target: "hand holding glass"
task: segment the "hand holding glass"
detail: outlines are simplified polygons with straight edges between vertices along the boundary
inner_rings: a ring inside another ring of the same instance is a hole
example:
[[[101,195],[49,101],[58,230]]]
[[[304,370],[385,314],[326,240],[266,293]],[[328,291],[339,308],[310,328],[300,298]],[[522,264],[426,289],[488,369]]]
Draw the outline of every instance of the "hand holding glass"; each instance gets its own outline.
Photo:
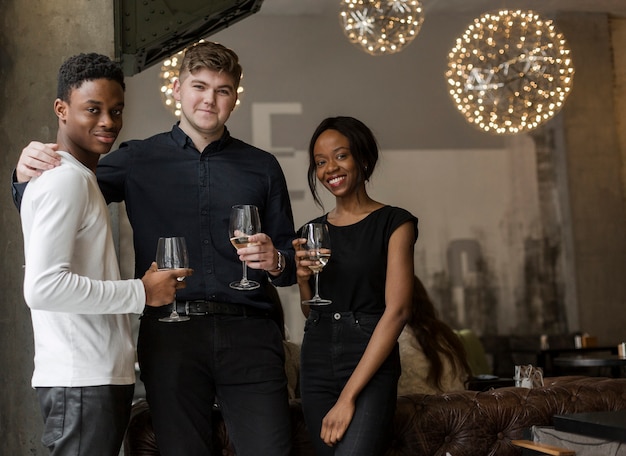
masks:
[[[161,237],[158,241],[155,261],[159,270],[185,268],[189,267],[188,255],[185,238],[183,237]],[[189,316],[182,316],[177,313],[176,308],[176,301],[172,302],[173,309],[170,315],[159,319],[160,321],[169,322],[179,322],[189,320]]]
[[[261,229],[260,219],[257,206],[252,205],[238,205],[232,207],[230,216],[229,231],[230,240],[235,249],[251,246],[257,244],[248,242],[249,236],[259,233]],[[260,287],[260,283],[247,279],[247,266],[244,260],[243,265],[242,280],[229,283],[231,288],[239,290],[252,290]]]
[[[315,295],[309,300],[302,301],[303,304],[314,305],[329,305],[333,301],[319,297],[319,274],[330,259],[331,253],[330,238],[327,225],[320,223],[309,223],[303,227],[302,237],[306,239],[306,243],[302,245],[303,249],[307,251],[307,259],[313,263],[309,267],[313,272],[315,276]]]

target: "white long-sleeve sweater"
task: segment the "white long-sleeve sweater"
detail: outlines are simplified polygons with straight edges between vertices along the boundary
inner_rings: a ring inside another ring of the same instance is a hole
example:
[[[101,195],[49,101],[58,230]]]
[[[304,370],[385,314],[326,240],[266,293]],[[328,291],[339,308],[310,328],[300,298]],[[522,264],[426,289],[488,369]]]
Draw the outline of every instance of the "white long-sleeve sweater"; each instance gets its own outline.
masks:
[[[145,292],[141,280],[120,280],[119,268],[110,227],[109,213],[93,172],[68,153],[62,152],[62,165],[30,181],[23,196],[21,207],[21,215],[25,254],[24,298],[31,310],[35,344],[35,366],[32,381],[32,387],[71,386],[91,386],[134,383],[135,348],[132,336],[129,313],[142,313],[145,303]]]

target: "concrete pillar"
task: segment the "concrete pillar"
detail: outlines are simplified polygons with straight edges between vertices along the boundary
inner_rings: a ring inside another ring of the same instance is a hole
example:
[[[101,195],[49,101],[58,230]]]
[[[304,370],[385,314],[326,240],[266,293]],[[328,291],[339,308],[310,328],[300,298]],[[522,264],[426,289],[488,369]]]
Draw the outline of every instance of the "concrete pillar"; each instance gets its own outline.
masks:
[[[618,138],[622,159],[622,184],[624,193],[626,196],[626,18],[615,18],[610,21],[611,27],[610,26],[614,63],[614,92],[616,124]]]
[[[626,282],[623,276],[626,269],[626,214],[624,202],[624,185],[622,173],[623,152],[620,148],[616,124],[615,93],[614,53],[624,59],[624,42],[617,46],[612,43],[611,22],[606,14],[560,14],[557,23],[571,45],[575,67],[574,88],[565,105],[562,113],[566,155],[566,166],[571,213],[578,309],[580,329],[599,337],[600,343],[616,343],[624,337],[624,304],[626,300]],[[623,41],[625,35],[622,27],[620,36]],[[622,79],[622,97],[624,92]]]
[[[2,435],[0,453],[7,455],[43,455],[48,454],[39,441],[41,433],[41,418],[34,392],[30,385],[33,366],[33,347],[30,314],[24,302],[22,293],[23,273],[23,247],[19,216],[12,203],[8,185],[9,178],[22,148],[32,139],[51,141],[55,139],[57,122],[52,110],[56,89],[56,72],[64,59],[79,52],[99,52],[113,57],[114,45],[113,0],[0,0],[0,88],[2,95],[0,106],[0,181],[5,191],[0,191],[0,238],[2,245],[0,260],[0,364],[0,428]]]

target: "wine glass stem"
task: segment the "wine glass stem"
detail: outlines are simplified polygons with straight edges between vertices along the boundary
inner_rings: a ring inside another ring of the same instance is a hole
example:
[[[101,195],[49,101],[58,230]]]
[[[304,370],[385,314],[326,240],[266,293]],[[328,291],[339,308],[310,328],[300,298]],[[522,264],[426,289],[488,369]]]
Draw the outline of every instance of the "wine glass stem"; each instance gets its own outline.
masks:
[[[176,318],[179,316],[176,309],[176,295],[174,295],[174,300],[172,303],[172,307],[173,305],[172,311],[170,317],[172,318]]]
[[[319,292],[319,272],[316,272],[314,273],[315,277],[315,294],[313,298],[314,300],[318,300],[320,299]]]
[[[248,283],[247,274],[247,265],[245,261],[243,261],[242,264],[242,277],[241,284],[244,285]]]

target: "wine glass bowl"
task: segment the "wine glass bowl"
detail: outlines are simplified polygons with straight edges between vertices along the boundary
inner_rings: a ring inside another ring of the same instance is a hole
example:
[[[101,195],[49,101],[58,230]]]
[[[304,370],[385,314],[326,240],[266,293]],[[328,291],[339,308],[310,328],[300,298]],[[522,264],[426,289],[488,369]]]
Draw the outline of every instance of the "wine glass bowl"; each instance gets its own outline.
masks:
[[[235,249],[243,248],[255,245],[258,245],[258,242],[249,242],[249,236],[237,230],[234,234],[230,239],[231,244],[233,245]]]
[[[328,262],[330,258],[330,249],[321,249],[317,250],[308,250],[306,259],[313,263],[307,266],[315,273],[321,272],[324,267]]]
[[[327,225],[322,223],[307,223],[302,230],[302,237],[307,241],[301,246],[308,253],[304,259],[311,261],[308,267],[311,269],[315,277],[315,291],[314,295],[311,299],[302,301],[303,304],[312,305],[327,305],[333,302],[330,300],[321,298],[319,294],[319,275],[330,259],[331,253],[330,238]]]
[[[229,227],[229,236],[231,244],[237,249],[251,246],[258,244],[249,241],[249,237],[260,232],[261,228],[259,212],[257,207],[253,205],[236,205],[231,208]],[[245,261],[242,264],[242,276],[241,280],[230,283],[229,286],[234,289],[241,290],[253,290],[260,287],[260,283],[247,279],[247,265]]]
[[[183,268],[189,268],[189,263],[188,254],[185,237],[160,237],[157,243],[156,260],[158,270],[165,270]],[[173,309],[169,316],[161,318],[158,321],[169,322],[180,322],[189,320],[188,316],[182,316],[177,313],[176,308],[176,301],[172,303]],[[181,282],[185,278],[176,278]]]

